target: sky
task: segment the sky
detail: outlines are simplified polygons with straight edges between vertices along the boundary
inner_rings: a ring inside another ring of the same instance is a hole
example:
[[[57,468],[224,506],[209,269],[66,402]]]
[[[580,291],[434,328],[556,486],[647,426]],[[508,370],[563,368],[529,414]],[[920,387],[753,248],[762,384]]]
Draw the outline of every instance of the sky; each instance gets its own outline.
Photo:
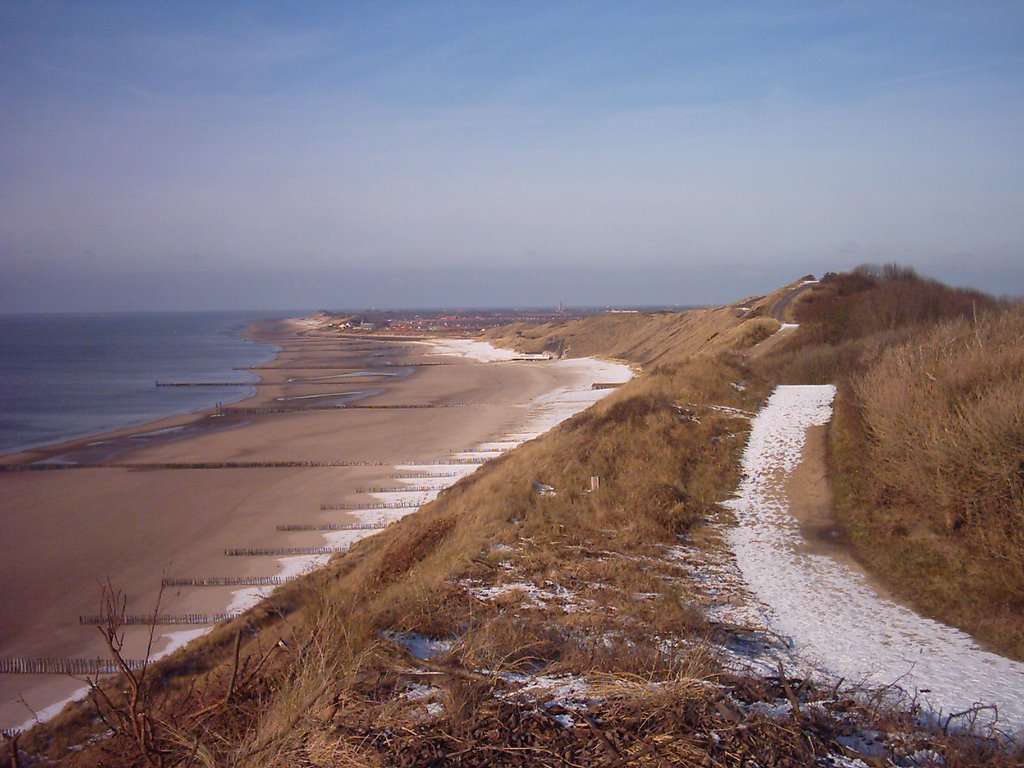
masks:
[[[1024,295],[1024,2],[551,2],[68,2],[0,0],[0,312],[395,307],[706,304],[762,293],[802,276],[893,260],[939,279],[1004,295]]]

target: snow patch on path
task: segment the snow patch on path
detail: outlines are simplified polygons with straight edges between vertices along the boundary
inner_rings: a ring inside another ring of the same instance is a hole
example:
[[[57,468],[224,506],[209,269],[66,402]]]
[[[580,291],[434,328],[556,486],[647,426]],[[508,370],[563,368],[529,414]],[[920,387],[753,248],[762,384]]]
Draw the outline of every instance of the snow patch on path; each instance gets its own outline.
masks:
[[[729,502],[739,522],[729,535],[742,574],[763,607],[766,621],[774,630],[788,636],[802,658],[819,669],[851,681],[862,680],[878,686],[895,683],[938,712],[950,714],[981,705],[997,705],[1000,726],[1018,732],[1024,729],[1024,664],[984,651],[967,634],[919,615],[876,594],[861,574],[826,556],[805,551],[799,525],[790,513],[783,490],[786,477],[800,464],[807,428],[827,423],[836,389],[831,386],[779,386],[754,421],[743,459],[744,476],[735,498]]]

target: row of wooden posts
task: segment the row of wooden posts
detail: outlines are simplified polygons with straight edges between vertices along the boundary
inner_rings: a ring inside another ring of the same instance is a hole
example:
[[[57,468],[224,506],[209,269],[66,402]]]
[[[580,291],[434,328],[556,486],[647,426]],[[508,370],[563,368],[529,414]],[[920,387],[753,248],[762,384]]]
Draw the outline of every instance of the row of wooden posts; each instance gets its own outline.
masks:
[[[203,587],[248,586],[278,586],[285,583],[287,579],[281,576],[265,577],[251,576],[243,577],[166,577],[161,580],[161,587],[178,587],[182,586]]]
[[[393,473],[389,474],[389,478],[394,479],[425,479],[442,478],[457,477],[459,473],[451,472],[443,472],[439,473]]]
[[[95,466],[140,469],[209,469],[383,466],[382,461],[254,461],[250,462],[200,462],[76,464],[54,464],[0,465],[0,471],[32,471],[91,467]],[[0,657],[0,674],[39,674],[110,675],[121,671],[110,659]],[[212,624],[239,617],[239,611],[209,614],[199,613],[177,614],[128,614],[119,619],[123,625],[185,625]],[[299,410],[341,410],[462,408],[476,404],[455,403],[451,404],[401,404],[316,406],[301,408],[225,408],[218,403],[218,413],[252,414],[289,412]],[[195,587],[278,586],[288,580],[284,577],[188,577],[162,578],[163,587]],[[347,547],[286,547],[225,549],[225,556],[251,556],[324,555],[345,552]],[[450,365],[450,360],[398,364],[275,366],[271,365],[239,366],[235,370],[313,370],[335,370]],[[278,531],[334,531],[383,529],[391,523],[321,524],[284,524],[276,526]],[[210,382],[156,381],[157,387],[196,387],[251,386],[263,382]],[[394,509],[419,507],[415,502],[393,502],[381,504],[361,504],[348,507],[321,505],[324,510],[355,509]],[[457,477],[458,473],[449,472],[413,474],[397,472],[390,475],[394,479],[445,478]],[[359,490],[363,492],[440,491],[447,486],[432,485],[416,489],[404,487],[385,487]],[[447,458],[426,464],[470,465],[479,463],[479,459]],[[83,615],[78,618],[81,625],[102,625],[106,619],[103,615]],[[376,358],[389,356],[397,351],[375,350],[367,357]],[[142,669],[145,660],[125,660],[130,669]],[[420,462],[402,462],[408,465],[425,465]],[[476,453],[500,453],[499,449]]]
[[[325,546],[321,547],[279,547],[257,548],[230,548],[223,550],[226,556],[305,556],[335,554],[347,551],[348,547]]]
[[[412,509],[421,506],[421,502],[407,501],[400,502],[353,504],[321,504],[320,509],[323,511],[368,511],[398,509]]]
[[[354,493],[409,493],[439,491],[444,490],[449,486],[441,485],[429,485],[425,486],[385,486],[362,488],[356,488]]]
[[[132,464],[112,463],[96,465],[82,464],[54,464],[0,465],[0,471],[26,471],[93,467],[97,466],[142,469],[202,469],[383,466],[382,461],[254,461],[250,462],[177,462]],[[0,657],[0,674],[39,674],[110,675],[121,671],[113,661],[105,659]],[[212,624],[238,617],[240,612],[174,614],[127,614],[120,619],[122,625],[193,625]],[[278,586],[288,581],[286,577],[243,576],[239,577],[166,577],[161,580],[162,587],[201,587]],[[347,551],[347,547],[286,547],[225,549],[225,556],[250,556],[327,555]],[[280,532],[315,531],[375,530],[386,528],[390,523],[376,523],[310,524],[284,524],[276,526]],[[321,505],[322,510],[412,509],[421,505],[417,502],[392,502],[383,504]],[[429,462],[402,462],[408,466],[453,465],[479,464],[479,459],[447,458]],[[457,472],[417,473],[396,472],[389,476],[398,479],[449,478],[458,476]],[[384,487],[358,490],[362,492],[439,491],[448,486],[432,485],[416,489],[405,487]],[[188,383],[180,382],[157,382],[158,386],[220,386],[237,384],[225,382]],[[106,619],[103,615],[82,615],[78,622],[83,625],[102,625]],[[407,408],[460,407],[464,404],[450,405],[356,406],[366,408]],[[126,660],[131,669],[141,669],[146,662],[142,660]],[[236,412],[267,409],[230,409]],[[414,365],[433,365],[448,364],[438,362]]]
[[[224,612],[210,614],[198,613],[176,614],[127,614],[120,618],[120,623],[124,625],[143,625],[147,626],[160,625],[193,625],[212,624],[236,618],[241,615],[241,612]],[[79,624],[89,626],[103,626],[107,621],[107,617],[98,614],[79,616]]]
[[[0,674],[40,674],[101,675],[115,674],[121,670],[111,659],[57,658],[0,657]],[[131,669],[141,669],[145,662],[141,660],[125,660]]]
[[[143,470],[245,469],[266,468],[292,468],[351,467],[385,466],[385,462],[365,460],[360,461],[342,460],[285,460],[283,461],[231,461],[209,462],[139,462],[69,463],[65,464],[53,463],[10,464],[0,462],[0,472],[49,471],[76,469],[115,468]],[[471,465],[481,463],[482,459],[473,457],[465,457],[449,458],[426,461],[400,461],[398,465],[419,466],[450,465]],[[395,478],[436,477],[455,477],[455,473],[439,473],[419,475],[410,475],[402,473],[393,473],[388,476]],[[481,451],[477,453],[485,453],[491,451]]]
[[[124,462],[51,464],[42,463],[24,464],[0,464],[0,471],[14,472],[27,471],[42,471],[95,468],[114,468],[147,470],[236,469],[273,468],[301,468],[386,466],[384,461],[342,461],[320,460],[288,460],[286,461],[257,461],[187,462],[133,463]]]
[[[375,530],[387,528],[391,523],[383,522],[377,523],[363,523],[341,524],[330,523],[316,524],[281,524],[276,527],[277,531],[282,532],[317,531],[340,531],[363,530]]]
[[[278,406],[256,407],[232,407],[222,409],[223,414],[253,415],[289,413],[300,411],[369,410],[420,410],[485,407],[492,407],[488,403],[444,403],[442,404],[353,404],[317,405],[284,407]]]

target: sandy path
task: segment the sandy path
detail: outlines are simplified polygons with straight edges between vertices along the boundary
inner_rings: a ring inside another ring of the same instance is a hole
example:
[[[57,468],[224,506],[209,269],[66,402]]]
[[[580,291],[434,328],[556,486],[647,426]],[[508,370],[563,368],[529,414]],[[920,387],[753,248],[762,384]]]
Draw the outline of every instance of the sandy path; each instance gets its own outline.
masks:
[[[776,631],[790,638],[801,659],[818,669],[853,682],[865,681],[876,686],[896,683],[926,705],[947,714],[964,711],[980,703],[998,706],[1000,726],[1015,732],[1024,728],[1024,664],[984,651],[965,633],[921,616],[879,594],[854,564],[830,557],[821,541],[808,544],[797,517],[792,513],[787,485],[800,470],[808,430],[828,422],[835,388],[828,386],[779,386],[755,420],[743,459],[744,478],[731,505],[739,523],[729,536],[741,572],[761,606],[767,623]],[[812,525],[823,498],[804,494],[804,527]]]

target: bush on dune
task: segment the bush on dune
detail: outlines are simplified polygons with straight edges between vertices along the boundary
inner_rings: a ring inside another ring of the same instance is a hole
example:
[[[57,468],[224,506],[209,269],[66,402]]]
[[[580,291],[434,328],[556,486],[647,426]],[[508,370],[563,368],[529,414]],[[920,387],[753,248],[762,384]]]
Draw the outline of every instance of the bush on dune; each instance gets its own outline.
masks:
[[[881,268],[863,267],[846,274],[828,275],[794,307],[801,326],[787,344],[758,362],[764,377],[783,383],[838,383],[839,390],[830,438],[831,476],[837,492],[838,512],[860,558],[898,593],[926,613],[962,627],[1006,653],[1024,657],[1024,636],[1019,619],[1024,603],[1024,307],[920,277],[912,271],[891,265]]]
[[[862,407],[869,448],[867,470],[874,499],[911,507],[941,531],[957,534],[974,544],[974,556],[990,558],[1006,566],[1004,573],[1020,586],[1024,572],[1024,347],[1024,307],[978,321],[959,321],[941,325],[919,341],[900,345],[886,352],[875,366],[854,381],[854,391]]]

